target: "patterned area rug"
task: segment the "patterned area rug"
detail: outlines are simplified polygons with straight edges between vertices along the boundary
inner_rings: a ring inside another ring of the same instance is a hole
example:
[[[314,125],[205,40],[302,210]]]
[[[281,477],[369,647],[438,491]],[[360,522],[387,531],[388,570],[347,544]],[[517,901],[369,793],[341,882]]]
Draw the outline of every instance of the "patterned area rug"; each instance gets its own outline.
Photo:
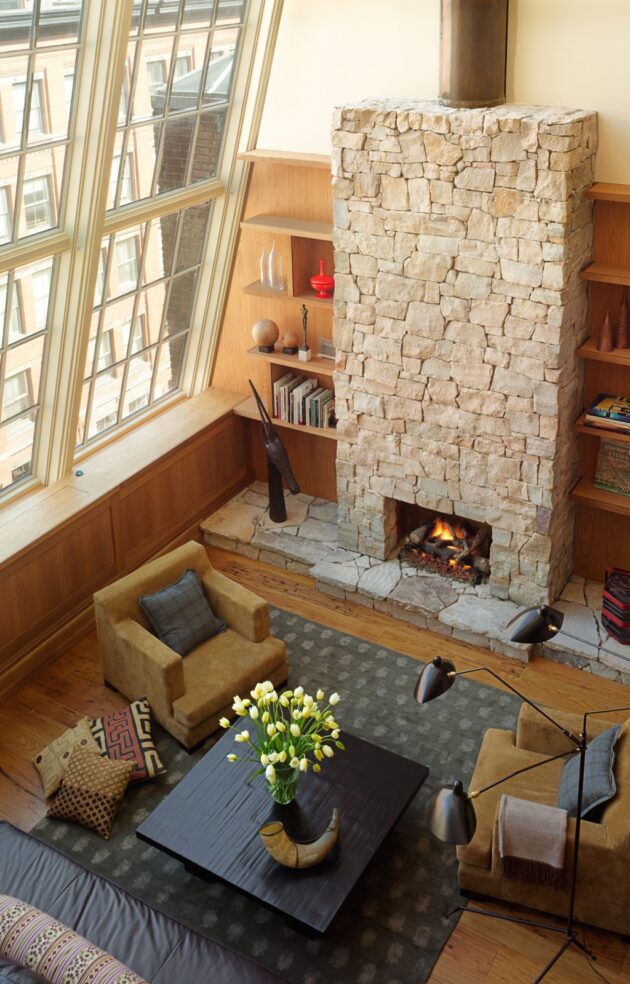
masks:
[[[205,935],[233,947],[294,984],[406,984],[426,981],[456,922],[446,914],[459,903],[455,850],[432,839],[424,823],[425,802],[440,782],[461,778],[467,784],[486,727],[513,728],[520,704],[516,698],[466,677],[458,680],[448,696],[420,708],[413,699],[413,690],[421,664],[413,659],[277,609],[271,609],[273,633],[286,641],[291,669],[289,683],[313,692],[319,687],[342,694],[337,716],[343,727],[368,740],[429,766],[431,775],[367,869],[324,939],[308,940],[267,909],[219,883],[206,883],[185,872],[181,864],[135,838],[135,828],[196,762],[204,750],[188,756],[163,730],[155,729],[159,752],[169,771],[154,781],[129,788],[121,805],[111,839],[107,843],[87,830],[56,820],[43,820],[34,828],[35,835]]]

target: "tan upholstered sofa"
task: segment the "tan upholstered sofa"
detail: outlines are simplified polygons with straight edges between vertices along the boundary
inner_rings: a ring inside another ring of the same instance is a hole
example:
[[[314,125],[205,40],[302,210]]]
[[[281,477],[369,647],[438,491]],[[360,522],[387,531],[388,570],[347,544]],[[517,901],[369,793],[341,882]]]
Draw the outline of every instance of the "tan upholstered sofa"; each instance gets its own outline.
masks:
[[[630,934],[630,720],[624,724],[616,746],[615,773],[617,793],[605,808],[601,824],[582,821],[575,916],[579,921],[626,935]],[[498,807],[502,793],[557,806],[557,792],[565,759],[561,759],[521,775],[473,800],[478,822],[476,834],[468,845],[458,848],[460,886],[464,891],[493,897],[558,915],[566,915],[568,907],[568,888],[552,888],[505,877],[502,872],[497,845],[497,821]],[[516,733],[492,728],[486,731],[469,790],[479,789],[516,770],[568,749],[571,745],[564,736],[533,709],[524,704],[520,714]],[[569,885],[576,821],[569,818],[565,864],[566,887]],[[551,715],[568,729],[578,733],[582,727],[582,717],[554,711]],[[612,722],[595,717],[588,721],[588,737],[593,737],[610,727]]]
[[[221,716],[233,717],[231,707],[234,694],[244,695],[260,680],[270,679],[276,685],[287,679],[288,667],[284,642],[269,635],[268,606],[263,599],[221,574],[212,567],[203,546],[195,542],[190,542],[151,562],[96,593],[94,599],[99,649],[105,682],[132,700],[147,695],[155,719],[189,750],[218,728]],[[174,582],[188,568],[196,570],[215,614],[228,624],[228,629],[200,645],[183,658],[165,645],[150,630],[147,620],[138,603],[140,594],[152,593]]]

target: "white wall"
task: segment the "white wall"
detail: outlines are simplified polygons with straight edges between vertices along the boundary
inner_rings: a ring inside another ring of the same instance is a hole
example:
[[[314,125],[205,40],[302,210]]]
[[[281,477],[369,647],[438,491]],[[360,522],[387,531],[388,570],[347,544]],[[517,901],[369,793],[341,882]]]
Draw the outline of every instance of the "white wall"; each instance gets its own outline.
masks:
[[[329,133],[332,108],[336,105],[376,96],[435,98],[438,84],[439,0],[290,0],[286,0],[259,138],[258,147],[319,153],[330,153]],[[564,105],[597,110],[600,121],[600,144],[596,172],[598,180],[630,183],[630,0],[510,0],[508,99],[512,102]]]

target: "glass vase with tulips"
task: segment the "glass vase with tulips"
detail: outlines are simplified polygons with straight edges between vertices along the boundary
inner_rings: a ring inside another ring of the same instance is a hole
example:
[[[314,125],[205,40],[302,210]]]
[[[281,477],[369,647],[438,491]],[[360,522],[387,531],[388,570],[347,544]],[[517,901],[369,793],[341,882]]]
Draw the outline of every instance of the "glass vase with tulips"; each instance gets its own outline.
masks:
[[[233,725],[226,717],[220,720],[221,727],[235,731],[234,740],[243,748],[243,754],[230,753],[226,756],[230,762],[250,762],[256,766],[248,781],[260,775],[265,774],[270,795],[278,804],[288,804],[295,798],[300,778],[310,769],[317,774],[326,759],[334,756],[336,750],[344,750],[339,726],[334,717],[333,708],[340,700],[339,694],[333,692],[327,700],[321,688],[314,697],[305,692],[302,686],[278,694],[270,680],[256,684],[248,698],[234,697],[232,708],[237,718],[248,718],[246,729],[238,719]]]

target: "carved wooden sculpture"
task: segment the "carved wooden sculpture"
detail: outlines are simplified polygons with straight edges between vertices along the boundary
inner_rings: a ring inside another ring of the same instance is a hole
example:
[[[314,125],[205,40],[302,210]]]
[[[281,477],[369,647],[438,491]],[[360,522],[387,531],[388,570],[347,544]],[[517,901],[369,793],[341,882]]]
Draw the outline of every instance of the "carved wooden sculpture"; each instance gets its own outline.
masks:
[[[338,839],[340,827],[339,811],[334,808],[331,820],[323,834],[317,840],[307,843],[295,842],[287,833],[282,822],[277,820],[271,821],[263,825],[259,831],[262,842],[269,854],[279,863],[285,866],[295,868],[309,868],[321,862],[331,851]]]
[[[269,499],[269,515],[272,522],[281,523],[286,521],[287,515],[283,486],[284,478],[290,491],[294,495],[301,491],[293,473],[286,450],[253,383],[248,380],[257,404],[263,427],[263,439],[267,456]]]

